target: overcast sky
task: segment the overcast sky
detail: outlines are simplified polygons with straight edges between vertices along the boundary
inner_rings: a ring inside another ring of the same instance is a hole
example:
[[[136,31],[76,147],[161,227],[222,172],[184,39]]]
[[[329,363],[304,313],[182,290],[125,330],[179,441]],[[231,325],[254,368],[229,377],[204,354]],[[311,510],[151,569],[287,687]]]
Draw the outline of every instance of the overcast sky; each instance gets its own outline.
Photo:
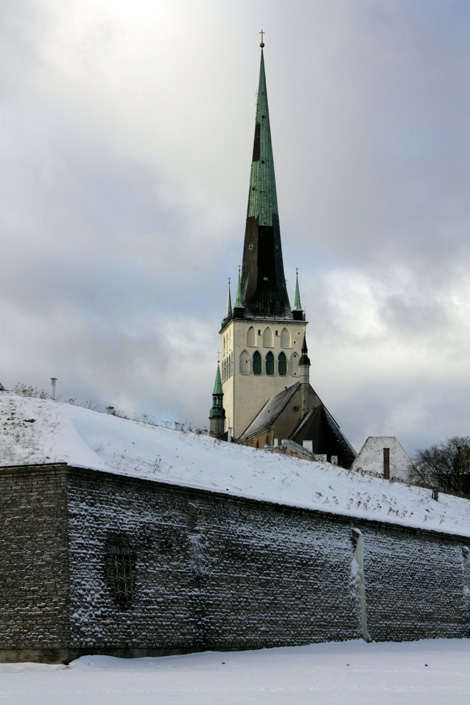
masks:
[[[303,304],[307,314],[311,383],[358,451],[368,435],[396,435],[409,453],[450,436],[470,434],[470,236],[470,2],[464,0],[9,0],[0,4],[0,179],[0,325],[0,382],[9,389],[20,383],[48,389],[50,376],[58,377],[57,390],[62,397],[115,406],[127,413],[206,426],[220,343],[217,331],[226,308],[227,277],[235,281],[242,254],[258,80],[260,28],[265,30],[265,58],[285,268],[291,302],[298,266]]]

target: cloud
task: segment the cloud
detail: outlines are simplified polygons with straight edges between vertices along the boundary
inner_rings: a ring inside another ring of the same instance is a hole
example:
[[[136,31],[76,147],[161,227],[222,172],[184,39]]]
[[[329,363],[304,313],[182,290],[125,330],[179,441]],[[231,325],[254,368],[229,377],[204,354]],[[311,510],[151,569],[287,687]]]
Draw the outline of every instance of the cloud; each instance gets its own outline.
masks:
[[[370,3],[365,0],[288,4],[283,1],[227,4],[211,0],[170,2],[85,0],[34,3],[23,0],[0,8],[0,38],[5,58],[0,75],[2,180],[0,282],[0,321],[4,338],[0,354],[0,381],[10,388],[18,381],[46,387],[50,376],[59,377],[58,389],[65,397],[88,398],[156,416],[206,424],[219,345],[218,328],[226,307],[226,278],[235,278],[242,251],[259,59],[258,30],[265,28],[265,54],[286,276],[292,297],[295,267],[300,267],[302,301],[309,318],[308,340],[312,361],[312,383],[357,447],[371,434],[396,434],[409,450],[465,430],[468,425],[469,289],[466,263],[470,256],[467,185],[470,175],[467,74],[470,9],[465,2]]]

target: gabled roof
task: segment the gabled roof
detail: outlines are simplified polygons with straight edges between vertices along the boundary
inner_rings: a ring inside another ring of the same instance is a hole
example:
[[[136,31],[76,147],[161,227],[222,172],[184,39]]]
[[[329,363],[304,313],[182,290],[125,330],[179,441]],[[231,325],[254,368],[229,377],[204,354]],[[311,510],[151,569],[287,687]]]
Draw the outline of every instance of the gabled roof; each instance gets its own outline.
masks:
[[[289,402],[301,384],[298,381],[297,383],[283,390],[269,399],[247,428],[242,434],[238,440],[242,441],[262,431],[271,427]]]
[[[291,437],[292,440],[300,445],[306,440],[312,440],[313,452],[317,454],[324,454],[329,458],[334,455],[338,456],[338,461],[340,465],[347,468],[351,466],[356,456],[356,452],[342,433],[338,424],[322,402],[320,405],[312,409],[303,419]]]

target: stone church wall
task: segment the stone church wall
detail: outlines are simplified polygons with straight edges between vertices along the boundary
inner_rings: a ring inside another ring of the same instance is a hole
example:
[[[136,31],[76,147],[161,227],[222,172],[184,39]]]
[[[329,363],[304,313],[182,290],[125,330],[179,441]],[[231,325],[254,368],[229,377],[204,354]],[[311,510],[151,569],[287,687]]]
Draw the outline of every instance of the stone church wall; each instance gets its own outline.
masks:
[[[86,653],[106,653],[124,656],[154,655],[211,649],[242,649],[368,637],[374,640],[401,640],[431,637],[469,637],[469,539],[289,507],[100,472],[66,467],[28,489],[24,510],[18,515],[18,499],[6,500],[7,528],[2,555],[8,550],[15,582],[7,610],[4,601],[8,591],[4,590],[0,607],[2,660],[20,649],[44,648],[43,659],[69,660]],[[0,472],[3,494],[22,494],[29,473]],[[34,603],[34,621],[23,620],[19,632],[13,619],[25,612],[35,586],[42,596]],[[7,547],[15,532],[29,539],[27,547],[17,538],[15,556]],[[21,591],[21,580],[27,572],[30,589]],[[22,575],[23,553],[30,564]],[[43,553],[51,557],[46,570],[43,564]],[[30,471],[30,484],[35,474],[45,478],[45,473]],[[44,527],[38,539],[33,527]],[[50,593],[45,592],[47,583],[54,585]],[[34,552],[43,550],[38,562]]]

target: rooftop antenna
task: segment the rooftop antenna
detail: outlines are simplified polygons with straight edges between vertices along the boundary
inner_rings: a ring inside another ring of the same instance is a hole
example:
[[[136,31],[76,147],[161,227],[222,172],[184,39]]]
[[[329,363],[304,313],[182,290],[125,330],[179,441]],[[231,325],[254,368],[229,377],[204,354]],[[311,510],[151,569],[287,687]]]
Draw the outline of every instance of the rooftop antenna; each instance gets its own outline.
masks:
[[[56,386],[57,378],[53,377],[50,378],[51,384],[51,399],[55,400],[56,392]]]

